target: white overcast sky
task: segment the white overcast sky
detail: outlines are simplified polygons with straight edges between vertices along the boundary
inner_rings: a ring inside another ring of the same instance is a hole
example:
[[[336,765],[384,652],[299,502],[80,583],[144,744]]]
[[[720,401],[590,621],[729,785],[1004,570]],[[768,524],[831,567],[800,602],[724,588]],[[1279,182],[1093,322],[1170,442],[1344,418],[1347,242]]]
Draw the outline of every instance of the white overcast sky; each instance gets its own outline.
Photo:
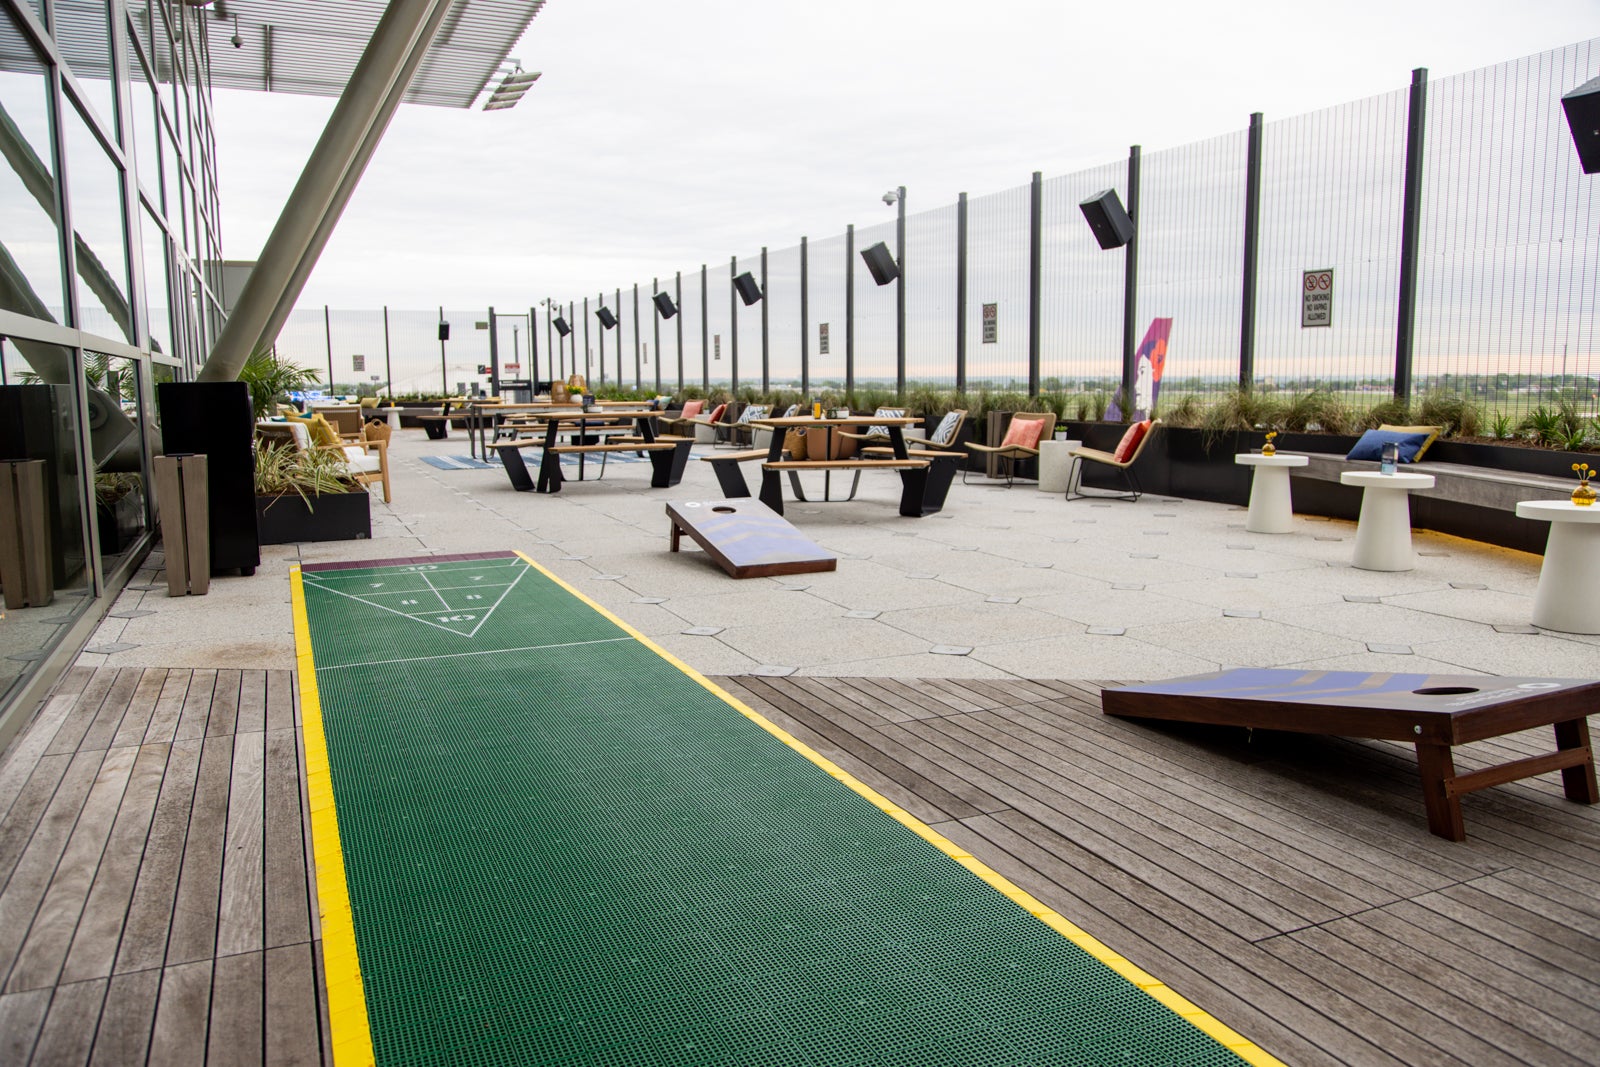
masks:
[[[493,113],[405,106],[396,117],[299,302],[345,308],[526,307],[545,295],[568,298],[755,253],[892,219],[880,196],[903,183],[911,213],[1024,184],[1036,169],[1047,178],[1123,158],[1135,142],[1148,153],[1240,129],[1258,109],[1269,122],[1404,87],[1420,65],[1435,79],[1587,39],[1600,32],[1600,0],[1403,0],[1093,3],[1029,0],[954,3],[943,0],[550,0],[512,54],[544,75],[515,109]],[[326,98],[216,91],[225,257],[255,259],[333,105]]]

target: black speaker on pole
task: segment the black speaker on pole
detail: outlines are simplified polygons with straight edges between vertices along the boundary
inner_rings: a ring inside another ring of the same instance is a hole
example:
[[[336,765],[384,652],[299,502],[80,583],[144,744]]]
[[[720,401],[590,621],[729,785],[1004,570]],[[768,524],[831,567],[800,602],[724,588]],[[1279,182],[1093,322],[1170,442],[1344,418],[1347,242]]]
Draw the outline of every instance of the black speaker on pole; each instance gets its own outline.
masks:
[[[563,317],[557,316],[553,321],[554,329],[563,337],[569,336],[572,331],[570,326]]]
[[[749,271],[736,276],[733,280],[733,284],[745,306],[752,305],[761,299],[763,295],[756,281]]]
[[[438,339],[441,341],[448,341],[450,338],[450,324],[447,322],[440,322],[438,325]]]
[[[1578,153],[1581,167],[1584,173],[1589,174],[1600,172],[1600,76],[1585,83],[1562,97],[1562,104]]]
[[[1102,249],[1110,249],[1127,245],[1134,237],[1134,225],[1122,205],[1114,189],[1107,189],[1080,203],[1080,208]]]
[[[899,278],[899,268],[884,242],[880,242],[861,251],[861,255],[876,284],[881,287]]]
[[[677,309],[670,295],[665,292],[657,292],[652,298],[658,312],[663,319],[669,319],[677,314]]]
[[[596,315],[604,329],[610,329],[616,326],[618,321],[610,309],[602,306],[596,311]]]

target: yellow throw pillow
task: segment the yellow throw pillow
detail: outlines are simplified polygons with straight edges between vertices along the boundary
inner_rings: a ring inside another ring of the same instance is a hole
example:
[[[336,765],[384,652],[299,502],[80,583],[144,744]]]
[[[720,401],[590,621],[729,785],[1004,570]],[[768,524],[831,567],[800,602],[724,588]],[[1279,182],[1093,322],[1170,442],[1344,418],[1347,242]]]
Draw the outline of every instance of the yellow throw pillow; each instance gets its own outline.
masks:
[[[1384,424],[1377,427],[1381,431],[1417,434],[1428,434],[1427,438],[1418,450],[1412,462],[1420,461],[1429,447],[1440,435],[1441,427],[1434,425],[1414,425],[1408,426]]]
[[[327,420],[321,413],[312,416],[300,418],[292,418],[288,421],[303,423],[307,427],[313,446],[338,446],[343,443],[336,429]]]
[[[364,409],[371,408],[376,408],[378,404],[378,397],[365,397],[360,399],[359,406]]]

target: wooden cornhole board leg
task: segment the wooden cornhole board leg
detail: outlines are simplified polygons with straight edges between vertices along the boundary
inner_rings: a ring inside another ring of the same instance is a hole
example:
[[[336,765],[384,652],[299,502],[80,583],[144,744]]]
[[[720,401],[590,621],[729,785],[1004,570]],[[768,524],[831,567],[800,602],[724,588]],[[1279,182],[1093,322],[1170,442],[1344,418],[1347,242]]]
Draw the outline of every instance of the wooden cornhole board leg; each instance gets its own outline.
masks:
[[[679,551],[681,535],[686,534],[734,578],[782,575],[836,570],[838,558],[814,543],[759,500],[741,498],[716,501],[667,503],[666,510],[672,525],[669,549]]]

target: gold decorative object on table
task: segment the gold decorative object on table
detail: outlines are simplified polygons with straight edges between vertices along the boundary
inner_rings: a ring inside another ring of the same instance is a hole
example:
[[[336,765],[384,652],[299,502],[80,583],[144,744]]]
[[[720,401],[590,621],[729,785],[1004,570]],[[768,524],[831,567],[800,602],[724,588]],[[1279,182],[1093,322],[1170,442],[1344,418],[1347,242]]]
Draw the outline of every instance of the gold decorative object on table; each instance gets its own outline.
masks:
[[[1276,454],[1276,449],[1274,444],[1274,440],[1277,435],[1277,431],[1269,431],[1266,435],[1264,443],[1261,450],[1261,455],[1266,456],[1272,456]]]
[[[1585,463],[1574,463],[1571,468],[1580,480],[1578,485],[1571,494],[1571,502],[1577,506],[1590,506],[1594,504],[1598,493],[1589,486],[1589,478],[1598,472]]]

